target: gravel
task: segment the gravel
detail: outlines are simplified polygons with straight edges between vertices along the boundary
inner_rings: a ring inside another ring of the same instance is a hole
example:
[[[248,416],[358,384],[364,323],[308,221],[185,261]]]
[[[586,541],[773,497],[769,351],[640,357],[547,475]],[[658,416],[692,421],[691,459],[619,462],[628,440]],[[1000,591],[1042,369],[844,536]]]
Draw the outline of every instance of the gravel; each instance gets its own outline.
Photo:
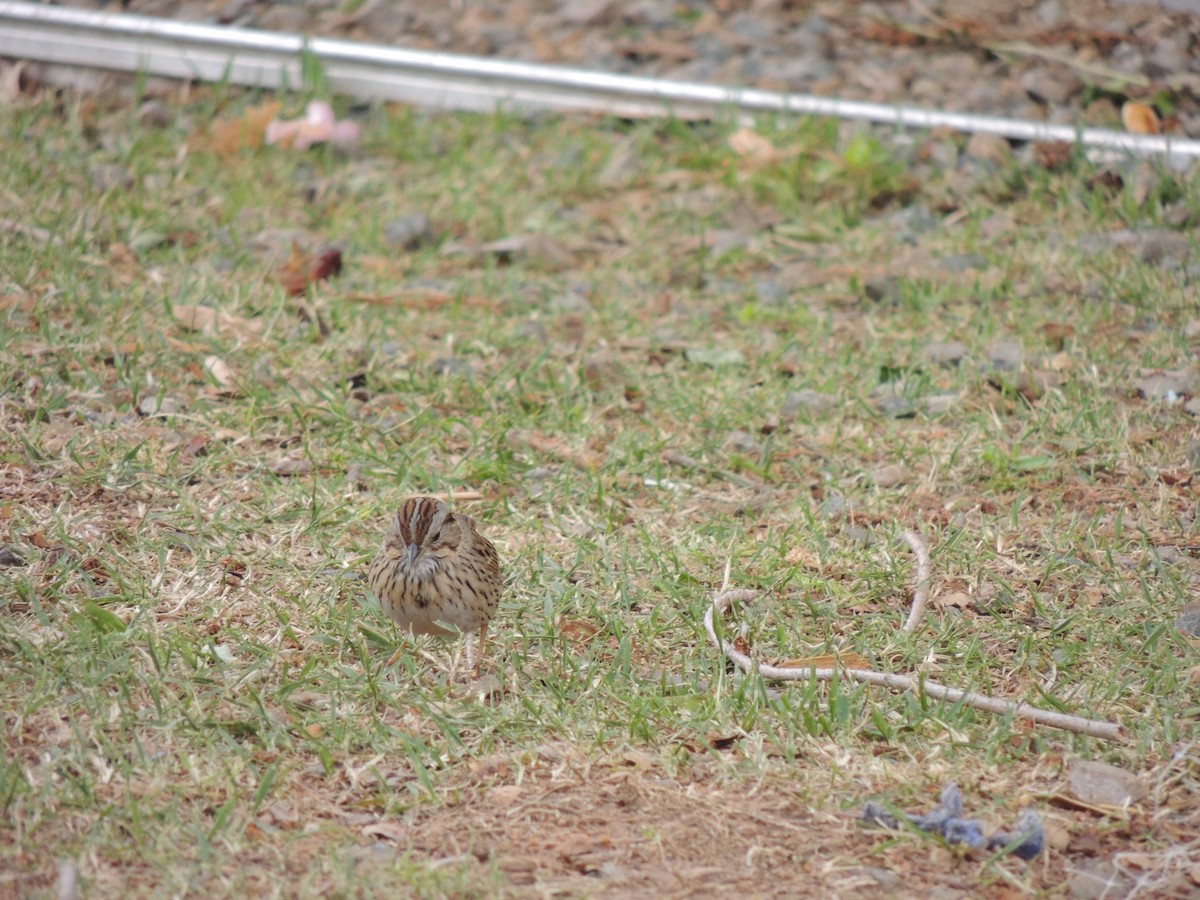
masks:
[[[64,5],[250,28],[296,32],[383,44],[662,77],[1016,117],[1121,128],[1116,96],[1150,101],[1162,92],[1175,102],[1175,132],[1200,137],[1200,0],[1163,0],[1150,4],[1095,0],[959,0],[955,2],[790,2],[786,0],[726,0],[717,4],[690,0],[530,0],[523,2],[422,3],[399,0],[262,2],[258,0],[121,0],[117,2],[69,0]],[[994,142],[968,150],[993,163],[1005,151]]]

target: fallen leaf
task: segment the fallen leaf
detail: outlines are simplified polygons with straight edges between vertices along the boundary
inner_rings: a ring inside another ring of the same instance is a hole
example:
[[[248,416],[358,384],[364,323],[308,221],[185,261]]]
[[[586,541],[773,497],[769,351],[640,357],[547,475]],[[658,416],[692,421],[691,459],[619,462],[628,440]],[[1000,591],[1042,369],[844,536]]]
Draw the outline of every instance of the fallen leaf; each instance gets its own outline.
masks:
[[[394,820],[382,820],[364,826],[361,830],[361,834],[365,837],[370,837],[397,842],[405,841],[411,835],[411,829]]]
[[[219,357],[210,355],[205,358],[202,364],[203,371],[213,379],[219,387],[226,391],[232,390],[234,386],[232,373],[228,365]]]
[[[714,368],[745,365],[746,360],[744,355],[741,351],[734,349],[704,348],[686,349],[684,357],[689,362]]]
[[[175,305],[172,311],[175,317],[183,327],[193,331],[197,331],[212,337],[220,337],[242,339],[251,339],[259,333],[259,323],[208,306],[185,304]]]
[[[460,254],[465,252],[477,256],[493,256],[501,264],[508,264],[516,260],[521,259],[549,268],[569,268],[575,265],[574,254],[562,243],[550,235],[538,233],[513,236],[490,242],[473,249],[451,246],[445,252],[449,254]]]
[[[1057,141],[1053,142],[1038,142],[1033,145],[1034,156],[1039,165],[1050,171],[1056,171],[1068,166],[1072,159],[1073,153],[1073,145],[1064,141]]]
[[[825,669],[841,668],[851,670],[868,670],[872,668],[869,662],[855,652],[847,652],[836,654],[829,654],[783,661],[776,664],[780,668],[802,668]]]
[[[583,620],[559,620],[558,627],[559,634],[566,640],[579,643],[589,639],[599,632],[599,626]]]
[[[1130,133],[1152,135],[1161,133],[1161,127],[1158,115],[1152,107],[1136,101],[1125,101],[1121,111],[1122,120],[1125,127]]]
[[[600,468],[603,461],[598,455],[587,450],[571,447],[559,439],[543,435],[535,431],[526,431],[514,429],[508,433],[508,438],[511,443],[523,444],[533,450],[553,456],[587,471],[594,471]]]
[[[261,105],[248,108],[237,118],[213,121],[207,128],[192,133],[188,140],[189,147],[194,150],[208,150],[227,158],[244,149],[252,149],[262,146],[268,125],[276,116],[281,106],[279,102],[271,101]]]
[[[308,474],[314,469],[311,460],[303,457],[287,456],[275,463],[271,469],[273,474],[283,477],[293,477]]]
[[[797,546],[790,549],[784,557],[785,562],[789,565],[801,567],[809,571],[819,573],[823,571],[823,567],[817,554],[802,546]]]
[[[785,158],[786,154],[778,148],[767,138],[759,134],[751,128],[743,127],[728,137],[728,145],[735,155],[740,159],[753,166],[763,166],[778,162]]]
[[[280,283],[291,296],[302,296],[311,285],[326,280],[342,272],[343,264],[341,252],[335,248],[329,248],[315,255],[306,254],[297,244],[293,243],[291,254],[276,275]]]

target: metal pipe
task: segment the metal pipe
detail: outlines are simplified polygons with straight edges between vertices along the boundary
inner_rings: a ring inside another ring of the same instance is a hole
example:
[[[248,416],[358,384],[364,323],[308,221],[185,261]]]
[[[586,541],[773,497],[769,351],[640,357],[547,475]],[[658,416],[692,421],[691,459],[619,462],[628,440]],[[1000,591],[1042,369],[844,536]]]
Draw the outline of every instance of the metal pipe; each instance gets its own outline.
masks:
[[[946,127],[957,131],[990,133],[1021,141],[1061,141],[1133,155],[1167,155],[1184,161],[1200,156],[1200,141],[971,114],[615,74],[571,68],[388,47],[331,39],[190,23],[0,0],[0,55],[70,65],[269,88],[300,87],[302,54],[313,54],[333,90],[356,97],[397,100],[431,108],[488,111],[500,106],[520,110],[580,110],[632,117],[673,115],[686,118],[710,118],[723,110],[743,117],[760,112],[830,116],[909,128]]]

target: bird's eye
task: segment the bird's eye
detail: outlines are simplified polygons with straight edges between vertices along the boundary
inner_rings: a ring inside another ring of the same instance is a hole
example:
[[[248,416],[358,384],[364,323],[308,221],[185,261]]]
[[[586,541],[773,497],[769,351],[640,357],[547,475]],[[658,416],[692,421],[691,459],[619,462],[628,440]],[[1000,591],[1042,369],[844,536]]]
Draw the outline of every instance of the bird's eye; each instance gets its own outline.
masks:
[[[430,541],[434,542],[438,541],[440,537],[440,531],[436,531],[430,537]]]

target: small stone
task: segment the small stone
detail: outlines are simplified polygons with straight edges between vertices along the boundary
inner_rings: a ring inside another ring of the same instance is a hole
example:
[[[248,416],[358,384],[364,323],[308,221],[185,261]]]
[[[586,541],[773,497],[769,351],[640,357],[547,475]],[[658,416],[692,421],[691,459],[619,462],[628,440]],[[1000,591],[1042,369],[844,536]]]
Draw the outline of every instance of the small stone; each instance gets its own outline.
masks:
[[[1063,20],[1066,14],[1063,4],[1058,0],[1045,0],[1034,9],[1034,17],[1041,26],[1048,29],[1059,25]]]
[[[1016,371],[1021,367],[1023,360],[1023,349],[1018,342],[1011,340],[997,340],[987,349],[988,361],[993,371],[1006,372]]]
[[[740,430],[734,430],[726,439],[723,444],[724,448],[730,451],[749,454],[760,452],[761,446],[757,440],[747,432]]]
[[[967,156],[997,165],[1006,165],[1011,161],[1012,151],[1008,141],[1003,137],[999,135],[978,132],[973,134],[967,143],[965,150]]]
[[[902,281],[898,276],[885,276],[867,280],[863,286],[864,293],[868,299],[878,302],[886,302],[893,305],[899,301]]]
[[[182,409],[182,405],[178,399],[172,396],[155,394],[144,397],[139,403],[138,411],[143,417],[160,416],[170,416],[176,414]]]
[[[846,526],[843,533],[847,540],[864,547],[871,546],[874,542],[874,538],[870,530],[862,526],[851,524]]]
[[[919,235],[929,232],[936,227],[938,220],[926,205],[920,204],[914,204],[898,211],[889,216],[889,224],[899,238],[905,240],[912,240]]]
[[[1178,562],[1181,557],[1181,553],[1177,547],[1169,545],[1161,545],[1151,548],[1151,552],[1157,562],[1168,564]]]
[[[872,480],[876,486],[885,489],[906,483],[911,480],[912,474],[908,468],[901,464],[892,464],[875,469],[871,474]]]
[[[160,101],[154,100],[149,100],[140,105],[137,116],[139,124],[145,127],[163,128],[168,126],[174,121],[174,114],[170,106]]]
[[[1186,635],[1191,638],[1200,638],[1200,602],[1193,602],[1184,607],[1174,621],[1175,626]]]
[[[1067,883],[1067,893],[1074,900],[1105,900],[1129,896],[1133,886],[1131,881],[1108,859],[1096,858],[1085,858],[1076,863],[1074,873]]]
[[[461,358],[455,357],[439,357],[432,360],[431,367],[435,374],[443,376],[452,376],[466,374],[470,373],[470,366],[469,362]]]
[[[986,269],[988,264],[986,257],[973,253],[961,253],[937,261],[938,268],[951,273],[957,274],[969,271]]]
[[[685,351],[685,358],[689,362],[714,368],[718,368],[726,366],[738,366],[746,364],[745,356],[738,349],[704,348],[694,348]]]
[[[530,319],[520,324],[516,330],[516,335],[519,337],[532,340],[536,343],[544,342],[548,336],[546,326],[541,320],[535,319]]]
[[[390,244],[410,251],[418,249],[432,240],[433,236],[429,219],[424,213],[418,212],[388,222],[384,227],[384,236]]]
[[[123,166],[113,163],[96,163],[89,168],[89,174],[93,187],[100,192],[107,192],[115,190],[128,191],[133,187],[134,182],[132,176]]]
[[[757,302],[765,306],[776,307],[784,305],[788,299],[789,293],[786,287],[774,280],[760,279],[754,284],[755,297]]]
[[[277,461],[271,468],[272,473],[281,477],[294,477],[309,474],[313,469],[313,464],[307,457],[289,456]]]
[[[820,511],[821,515],[827,518],[832,518],[843,512],[847,507],[847,502],[844,496],[835,491],[829,493],[820,505]]]
[[[553,311],[564,313],[578,313],[590,310],[591,306],[587,298],[581,293],[574,291],[570,291],[557,295],[549,301],[548,308]]]
[[[959,341],[934,341],[929,343],[923,348],[922,352],[926,359],[935,364],[949,367],[956,366],[964,359],[967,353],[967,348],[965,344]]]
[[[779,414],[782,420],[791,421],[803,414],[813,414],[825,412],[833,408],[838,403],[834,396],[826,394],[810,389],[804,389],[797,391],[789,392],[782,403]]]
[[[626,378],[626,372],[619,362],[608,354],[594,354],[583,361],[582,368],[582,375],[585,382],[591,390],[597,392],[605,389],[624,385]]]
[[[1134,384],[1138,394],[1145,399],[1171,403],[1178,402],[1180,395],[1194,393],[1198,382],[1196,371],[1188,369],[1179,369],[1155,374],[1141,378]]]
[[[1139,802],[1146,794],[1145,784],[1139,776],[1107,763],[1093,760],[1077,760],[1072,763],[1067,776],[1067,791],[1073,798],[1090,805],[1123,806]]]
[[[1001,235],[1011,231],[1015,228],[1015,221],[1011,213],[996,213],[983,220],[980,224],[980,232],[985,238],[992,240]]]
[[[959,400],[958,394],[948,393],[933,395],[923,398],[924,405],[926,414],[933,416],[941,415],[945,414],[951,410]]]
[[[913,418],[916,414],[916,409],[913,403],[907,398],[897,394],[889,394],[876,401],[876,407],[879,413],[890,418]]]
[[[6,568],[23,566],[27,565],[25,559],[12,549],[6,546],[0,546],[0,567]]]

